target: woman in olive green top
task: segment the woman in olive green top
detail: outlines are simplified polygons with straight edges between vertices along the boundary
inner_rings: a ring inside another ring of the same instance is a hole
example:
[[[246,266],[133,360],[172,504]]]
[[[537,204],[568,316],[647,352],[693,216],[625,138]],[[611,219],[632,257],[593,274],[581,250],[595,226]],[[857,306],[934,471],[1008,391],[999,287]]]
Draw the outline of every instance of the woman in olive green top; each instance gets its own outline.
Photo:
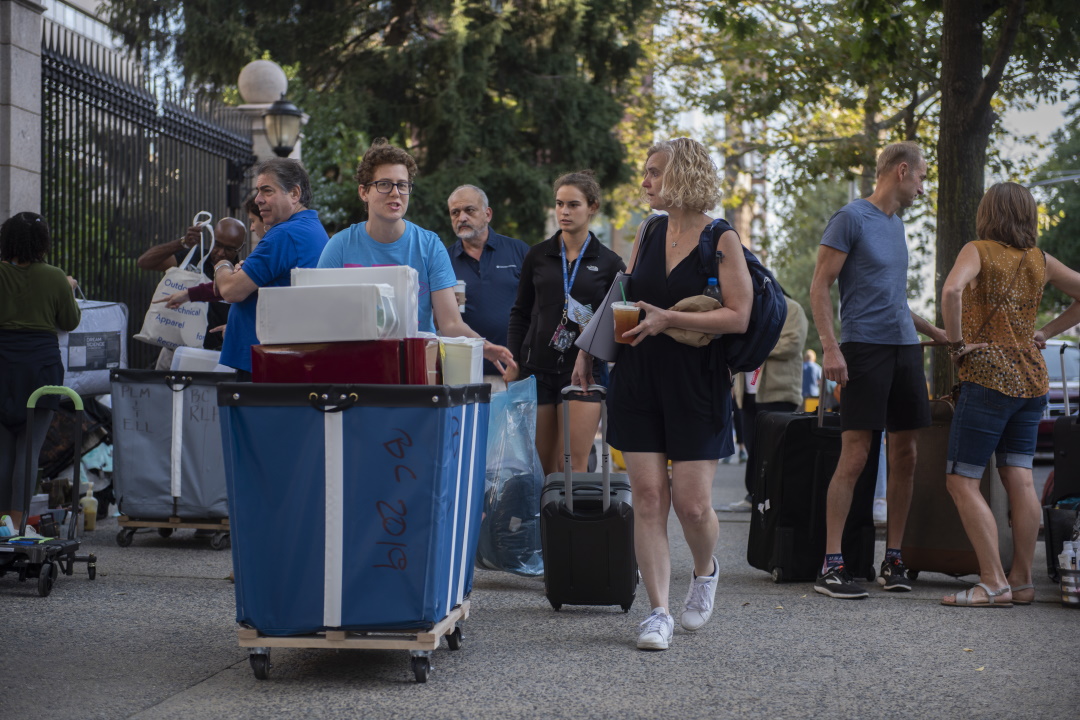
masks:
[[[25,212],[14,215],[0,226],[0,514],[9,514],[16,528],[20,523],[25,500],[26,403],[33,391],[44,385],[62,385],[64,376],[56,330],[74,331],[80,320],[80,311],[73,294],[76,281],[59,269],[43,261],[51,245],[49,226],[39,214]],[[42,398],[32,426],[32,473],[36,474],[36,460],[59,398]]]

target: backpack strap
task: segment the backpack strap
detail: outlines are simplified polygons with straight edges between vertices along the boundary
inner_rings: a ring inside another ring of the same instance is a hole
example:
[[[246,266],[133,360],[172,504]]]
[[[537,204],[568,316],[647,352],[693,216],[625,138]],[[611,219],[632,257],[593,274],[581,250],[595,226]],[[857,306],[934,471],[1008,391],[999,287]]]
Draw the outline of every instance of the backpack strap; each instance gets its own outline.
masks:
[[[726,232],[735,230],[723,217],[712,220],[702,231],[699,240],[699,253],[702,265],[709,276],[719,278],[719,265],[723,260],[723,253],[717,247],[718,239]]]

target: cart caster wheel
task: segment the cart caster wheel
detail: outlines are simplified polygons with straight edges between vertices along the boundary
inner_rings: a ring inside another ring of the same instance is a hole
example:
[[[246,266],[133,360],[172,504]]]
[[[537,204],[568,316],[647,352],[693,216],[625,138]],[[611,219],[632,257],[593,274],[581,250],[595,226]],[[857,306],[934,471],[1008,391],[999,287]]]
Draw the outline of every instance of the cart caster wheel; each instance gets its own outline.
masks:
[[[411,658],[411,664],[415,677],[417,683],[426,683],[431,668],[430,659],[424,656],[416,656]]]
[[[135,530],[131,528],[124,528],[117,533],[116,540],[117,545],[121,547],[127,547],[132,544],[132,540]]]
[[[222,550],[228,548],[231,543],[229,533],[223,532],[219,532],[212,537],[210,541],[210,547],[215,550]]]
[[[51,593],[56,575],[57,575],[57,569],[55,563],[48,562],[43,564],[39,572],[37,586],[38,594],[42,597],[46,597]]]
[[[460,627],[456,627],[451,633],[446,636],[448,648],[453,651],[459,650],[461,648],[463,637],[462,631]]]
[[[259,680],[267,680],[269,677],[270,662],[268,654],[250,654],[249,661],[255,678]]]
[[[94,555],[90,555],[88,559],[87,564],[88,579],[93,581],[96,577],[96,558]]]
[[[174,531],[173,528],[158,528],[157,531],[160,537],[165,538],[171,537]]]
[[[912,580],[916,580],[919,576],[920,571],[916,570],[909,570],[908,574],[910,579]]]
[[[775,567],[772,569],[771,576],[774,583],[779,583],[783,582],[784,578],[783,571],[781,567]]]

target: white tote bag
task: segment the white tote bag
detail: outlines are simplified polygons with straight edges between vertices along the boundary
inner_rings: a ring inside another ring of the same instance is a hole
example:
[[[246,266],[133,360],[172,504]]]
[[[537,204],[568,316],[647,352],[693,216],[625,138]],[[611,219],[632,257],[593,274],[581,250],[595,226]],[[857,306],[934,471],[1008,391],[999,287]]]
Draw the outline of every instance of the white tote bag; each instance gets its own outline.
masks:
[[[142,328],[134,338],[149,344],[174,349],[182,346],[202,348],[208,328],[208,302],[189,302],[175,309],[168,309],[165,303],[151,303],[144,318]],[[210,245],[205,251],[201,236],[199,246],[193,246],[178,267],[169,268],[155,290],[152,300],[158,300],[189,288],[209,281],[202,268],[214,246],[214,239],[210,213],[203,211],[195,216],[192,224],[210,232]],[[197,264],[191,264],[197,248],[200,252],[200,258]]]

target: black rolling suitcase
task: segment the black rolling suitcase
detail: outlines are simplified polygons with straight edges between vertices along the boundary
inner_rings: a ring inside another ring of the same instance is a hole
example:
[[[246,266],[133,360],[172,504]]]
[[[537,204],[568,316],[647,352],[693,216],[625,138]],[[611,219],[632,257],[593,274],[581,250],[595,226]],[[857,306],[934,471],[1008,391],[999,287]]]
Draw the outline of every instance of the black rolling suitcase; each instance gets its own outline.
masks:
[[[757,415],[751,494],[753,506],[746,559],[751,566],[771,573],[775,582],[816,580],[825,554],[827,489],[840,457],[841,433],[838,414],[825,414],[820,405],[818,414],[766,412]],[[864,469],[857,483],[842,540],[842,549],[846,566],[853,576],[873,581],[877,574],[874,559],[875,529],[872,510],[880,447],[880,434],[875,433]]]
[[[638,573],[633,541],[633,515],[630,486],[626,475],[610,473],[610,452],[607,443],[607,404],[601,401],[601,432],[603,437],[602,472],[573,475],[571,464],[569,437],[569,408],[564,399],[564,472],[551,474],[546,478],[541,497],[541,535],[546,596],[554,609],[559,610],[562,605],[618,605],[627,613],[634,601],[638,579]],[[603,386],[591,385],[587,391],[605,393]],[[562,390],[565,399],[568,392],[582,390],[574,385]]]
[[[1060,500],[1075,495],[1080,495],[1080,421],[1080,415],[1071,413],[1071,404],[1066,379],[1065,351],[1070,345],[1064,342],[1060,347],[1060,355],[1064,414],[1057,418],[1053,427],[1054,482],[1051,494],[1046,499],[1048,505],[1052,506]]]

